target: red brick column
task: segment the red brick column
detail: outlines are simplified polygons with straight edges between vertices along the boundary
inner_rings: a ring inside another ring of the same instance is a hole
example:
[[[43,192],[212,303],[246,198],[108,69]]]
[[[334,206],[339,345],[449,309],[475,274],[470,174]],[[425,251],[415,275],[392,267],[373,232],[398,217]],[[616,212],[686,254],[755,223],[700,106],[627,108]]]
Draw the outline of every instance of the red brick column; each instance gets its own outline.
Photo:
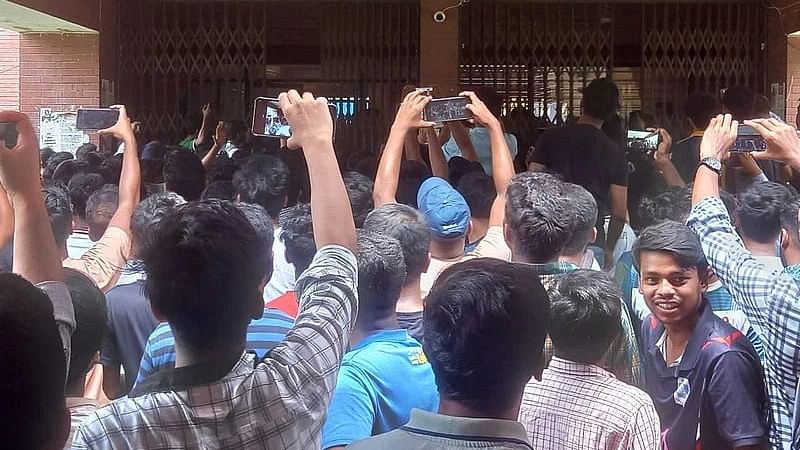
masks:
[[[0,110],[18,110],[20,102],[19,70],[20,64],[20,35],[16,32],[0,29]]]
[[[19,105],[21,112],[28,114],[38,129],[38,116],[39,108],[46,107],[58,111],[65,111],[76,107],[99,107],[100,88],[99,73],[99,36],[95,34],[21,34],[19,42]]]
[[[795,124],[795,120],[798,110],[798,105],[800,102],[800,36],[789,36],[787,41],[788,45],[787,58],[787,72],[786,76],[787,90],[786,98],[787,102],[787,110],[786,121],[791,124]]]

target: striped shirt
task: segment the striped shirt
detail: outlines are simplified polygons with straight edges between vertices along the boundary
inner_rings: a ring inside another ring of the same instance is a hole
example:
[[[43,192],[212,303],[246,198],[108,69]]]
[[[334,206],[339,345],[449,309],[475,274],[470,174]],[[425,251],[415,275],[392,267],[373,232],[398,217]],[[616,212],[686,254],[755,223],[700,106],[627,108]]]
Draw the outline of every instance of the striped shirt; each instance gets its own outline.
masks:
[[[262,318],[251,321],[247,331],[246,349],[253,350],[259,358],[264,358],[269,351],[280,343],[288,332],[294,325],[294,319],[274,308],[265,308]],[[161,370],[174,367],[176,358],[175,349],[175,340],[171,329],[167,323],[161,323],[151,334],[147,341],[139,368],[136,384],[141,383],[144,379]]]

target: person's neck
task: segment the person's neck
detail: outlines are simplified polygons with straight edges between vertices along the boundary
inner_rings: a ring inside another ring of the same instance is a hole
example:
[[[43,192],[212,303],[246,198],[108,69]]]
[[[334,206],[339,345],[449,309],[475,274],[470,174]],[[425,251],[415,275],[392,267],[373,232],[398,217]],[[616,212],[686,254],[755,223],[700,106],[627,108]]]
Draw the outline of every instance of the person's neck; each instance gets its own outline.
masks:
[[[206,363],[212,363],[232,359],[241,355],[245,348],[245,333],[242,333],[241,339],[234,343],[213,348],[197,349],[192,348],[181,343],[181,341],[176,335],[175,344],[175,351],[176,357],[175,364],[175,368],[179,368]]]
[[[601,129],[604,123],[604,121],[585,114],[578,119],[577,123],[583,125],[589,125],[598,129]]]
[[[746,237],[743,237],[743,242],[747,250],[754,256],[776,256],[776,249],[775,242],[778,238],[777,237],[771,242],[767,243],[763,243],[755,241]]]
[[[533,264],[550,264],[559,262],[558,256],[551,259],[542,261],[531,258],[527,256],[521,252],[512,249],[512,262],[518,263]]]
[[[74,221],[73,226],[73,231],[78,230],[82,231],[86,231],[88,232],[89,227],[88,222],[84,219],[77,216],[75,216],[73,220]]]
[[[489,218],[476,218],[472,217],[472,229],[469,235],[469,242],[472,243],[476,242],[484,238],[488,231],[489,225]]]
[[[423,302],[421,294],[420,282],[420,278],[419,276],[411,280],[408,280],[402,289],[397,304],[396,311],[406,313],[417,312],[423,310]]]
[[[580,268],[583,262],[584,256],[584,252],[574,255],[562,255],[558,258],[558,262],[572,263]]]
[[[505,410],[497,413],[489,413],[471,408],[456,401],[443,398],[440,399],[438,413],[442,415],[457,417],[494,419],[516,421],[518,418],[521,400],[521,393],[517,400]]]
[[[664,324],[666,336],[670,344],[677,348],[681,349],[681,355],[685,350],[686,346],[693,333],[699,319],[699,312],[680,323],[668,324],[670,325]]]
[[[445,241],[441,240],[433,239],[430,245],[430,252],[432,257],[441,260],[451,260],[459,258],[464,255],[464,241],[459,239]]]
[[[800,247],[793,244],[790,244],[787,248],[782,251],[782,258],[784,266],[788,267],[793,266],[800,264]]]
[[[394,312],[383,317],[375,318],[360,316],[355,325],[350,337],[350,344],[351,348],[356,346],[367,337],[376,332],[384,330],[395,329],[399,329],[400,327],[397,320],[397,316]]]

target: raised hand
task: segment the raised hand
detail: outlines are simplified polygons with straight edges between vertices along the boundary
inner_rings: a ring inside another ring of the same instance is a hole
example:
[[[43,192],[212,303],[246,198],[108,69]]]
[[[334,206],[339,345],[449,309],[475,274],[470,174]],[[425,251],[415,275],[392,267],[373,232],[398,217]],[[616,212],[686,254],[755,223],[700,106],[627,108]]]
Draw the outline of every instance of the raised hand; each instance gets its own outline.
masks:
[[[473,92],[469,91],[459,93],[459,95],[469,97],[472,103],[466,106],[473,114],[475,122],[487,128],[497,127],[501,126],[499,120],[488,108],[482,100]]]
[[[109,134],[121,140],[135,136],[134,135],[134,128],[130,119],[127,113],[126,107],[123,105],[115,105],[110,108],[119,110],[119,117],[117,123],[112,127],[98,131],[98,134]]]
[[[786,124],[774,119],[756,119],[744,121],[744,124],[750,126],[760,133],[762,137],[766,140],[768,147],[767,151],[751,153],[754,159],[773,160],[785,163],[797,168],[800,157],[800,138],[797,134],[797,130],[793,126]]]
[[[40,162],[38,140],[28,117],[22,113],[10,111],[2,111],[0,115],[0,122],[15,123],[18,133],[17,144],[12,148],[6,147],[5,143],[0,140],[0,181],[12,200],[17,195],[23,193],[41,197]]]
[[[397,112],[393,126],[405,130],[433,127],[435,123],[423,121],[422,116],[425,106],[431,101],[431,97],[415,90],[406,95]]]
[[[280,93],[279,100],[280,107],[292,129],[292,136],[287,143],[288,147],[293,149],[304,148],[309,144],[313,145],[322,142],[332,143],[333,135],[333,123],[328,104],[327,99],[323,97],[314,98],[313,94],[305,92],[302,97],[296,90]]]
[[[715,158],[721,161],[726,160],[730,154],[730,149],[735,141],[738,133],[738,121],[734,120],[730,114],[724,114],[712,119],[702,138],[700,149],[700,156],[701,160],[705,158]]]

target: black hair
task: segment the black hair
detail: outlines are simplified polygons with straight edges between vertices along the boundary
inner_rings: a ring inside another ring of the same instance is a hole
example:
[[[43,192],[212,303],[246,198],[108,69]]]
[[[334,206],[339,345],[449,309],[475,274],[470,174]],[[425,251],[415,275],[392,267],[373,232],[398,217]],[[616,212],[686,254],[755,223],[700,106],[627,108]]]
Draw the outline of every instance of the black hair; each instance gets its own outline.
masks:
[[[82,387],[93,357],[101,349],[106,330],[107,312],[105,295],[90,278],[75,269],[65,268],[65,280],[73,303],[76,325],[72,337],[71,355],[67,385],[71,385],[79,380]]]
[[[676,221],[666,220],[644,229],[640,234],[632,249],[635,265],[640,271],[641,255],[643,251],[669,252],[676,258],[680,267],[685,269],[696,268],[701,280],[706,280],[708,271],[708,263],[704,255],[699,237],[685,225]]]
[[[66,160],[59,164],[55,169],[52,175],[52,181],[60,183],[66,186],[72,178],[78,175],[89,173],[89,167],[87,163],[75,160]]]
[[[535,263],[550,262],[559,256],[567,243],[571,238],[575,227],[573,218],[570,213],[571,207],[563,191],[563,183],[551,175],[529,172],[516,175],[512,180],[507,190],[506,221],[513,236],[513,247],[529,262]]]
[[[43,168],[42,174],[43,180],[53,180],[53,175],[57,167],[62,163],[69,160],[73,160],[74,156],[68,152],[56,152],[49,157],[46,162]]]
[[[274,231],[271,219],[269,215],[265,209],[259,205],[238,202],[234,205],[243,213],[253,227],[259,239],[270,255],[272,255],[272,248],[274,240]]]
[[[397,302],[406,277],[406,268],[400,243],[395,239],[385,235],[362,230],[358,234],[358,283],[359,319],[368,321],[387,317],[395,312]]]
[[[240,201],[257,204],[265,208],[273,219],[277,219],[286,202],[289,179],[288,168],[280,158],[268,155],[260,155],[247,159],[233,177],[233,183]]]
[[[49,160],[55,153],[53,149],[49,147],[44,147],[40,149],[40,163],[41,167],[46,167],[47,164]]]
[[[430,227],[425,218],[419,211],[406,205],[396,203],[383,205],[377,208],[368,215],[364,224],[363,229],[387,235],[399,241],[406,264],[407,279],[417,279],[426,270],[431,239]]]
[[[45,293],[15,274],[0,274],[0,339],[7,344],[0,353],[0,409],[8,412],[0,423],[0,435],[3,441],[16,448],[42,449],[54,442],[61,418],[59,412],[66,412],[64,389],[66,372],[66,365],[62,343],[57,327],[51,302]]]
[[[500,118],[502,114],[503,97],[499,94],[495,88],[488,86],[477,86],[473,90],[477,97],[486,105],[489,110],[495,117]]]
[[[45,182],[42,187],[42,192],[49,219],[54,235],[56,243],[59,247],[66,243],[67,239],[71,233],[72,229],[73,214],[68,192],[65,186],[57,183],[49,182]]]
[[[659,192],[650,192],[646,193],[641,197],[637,211],[638,215],[638,223],[634,224],[637,229],[646,228],[665,220],[685,221],[691,210],[691,193],[687,188],[681,187],[671,187]]]
[[[399,178],[398,190],[396,198],[398,202],[404,204],[417,208],[417,194],[422,183],[432,175],[427,165],[419,161],[409,160],[404,160],[401,164]]]
[[[569,183],[564,183],[563,187],[564,193],[568,200],[567,205],[571,207],[572,211],[574,230],[571,237],[564,246],[562,253],[568,255],[576,255],[585,251],[592,239],[594,234],[598,216],[598,208],[595,198],[586,189],[581,186]]]
[[[232,143],[236,144],[240,144],[244,141],[249,137],[249,131],[247,127],[242,120],[234,120],[230,121],[225,121],[224,126],[228,137]]]
[[[209,184],[203,192],[201,196],[201,200],[214,199],[227,200],[232,201],[236,200],[236,192],[232,181],[216,181]]]
[[[188,201],[194,201],[200,199],[202,192],[205,188],[205,172],[200,159],[195,154],[183,149],[178,150],[172,150],[168,152],[165,158],[163,168],[163,174],[167,189],[180,195]]]
[[[479,258],[451,266],[440,275],[427,297],[423,320],[425,335],[423,349],[432,366],[441,398],[457,402],[489,416],[503,412],[518,402],[526,384],[533,376],[539,377],[544,366],[543,351],[549,320],[549,302],[547,294],[533,268],[524,264],[515,264],[495,259]]]
[[[755,103],[755,93],[748,87],[740,85],[734,85],[726,89],[722,97],[722,103],[732,115],[734,119],[740,121],[753,118]]]
[[[231,201],[207,200],[186,204],[166,214],[143,247],[141,254],[146,274],[146,292],[153,308],[166,318],[177,338],[190,348],[200,351],[237,341],[243,338],[247,325],[253,317],[254,305],[263,305],[262,295],[259,289],[271,262],[268,250],[264,248],[254,228],[240,210]]]
[[[699,129],[704,130],[708,127],[712,118],[716,117],[720,111],[720,107],[716,96],[705,93],[694,93],[689,96],[685,105],[685,113],[692,121],[694,126]]]
[[[737,211],[739,207],[738,201],[735,195],[729,192],[724,190],[720,190],[720,198],[724,205],[727,211],[729,219],[732,223],[735,218]]]
[[[613,119],[620,106],[620,93],[616,84],[608,78],[600,78],[592,81],[582,89],[582,98],[581,105],[584,113],[598,120],[607,121]]]
[[[282,223],[281,233],[280,237],[285,246],[286,260],[295,266],[296,275],[298,276],[307,269],[310,265],[316,252],[316,244],[314,238],[312,217],[310,204],[298,204],[288,210],[285,218]]]
[[[90,167],[96,167],[102,162],[102,158],[97,152],[98,149],[96,145],[92,143],[84,143],[76,150],[75,155],[76,160],[86,163]]]
[[[112,184],[119,185],[122,171],[122,159],[123,155],[110,155],[105,158],[98,168],[98,172],[102,175],[105,181],[105,184]],[[160,173],[162,166],[159,166],[159,175],[163,177]],[[142,163],[143,169],[145,164],[143,160]],[[142,180],[145,180],[144,175],[143,176]]]
[[[86,219],[92,234],[97,233],[101,235],[106,229],[117,209],[119,204],[119,191],[118,186],[107,184],[90,196],[86,204]]]
[[[794,199],[785,206],[780,217],[781,224],[782,228],[786,229],[790,234],[793,242],[800,242],[800,223],[798,223],[798,217],[800,210],[800,200]]]
[[[595,364],[602,359],[611,344],[621,332],[622,296],[618,286],[605,273],[591,270],[577,270],[558,277],[549,291],[551,309],[549,334],[553,342],[555,354],[561,358],[580,363]]]
[[[448,160],[449,181],[452,186],[456,186],[460,184],[461,179],[468,174],[476,172],[478,173],[485,174],[485,172],[481,164],[476,161],[470,161],[460,156],[454,156]]]
[[[470,172],[461,177],[456,187],[457,191],[462,194],[469,206],[472,217],[484,219],[489,219],[492,207],[497,195],[493,179],[482,171],[480,172]]]
[[[374,184],[369,178],[357,172],[350,171],[343,174],[343,180],[348,193],[349,198],[356,227],[359,228],[363,227],[364,222],[367,216],[374,208],[373,192]]]
[[[207,172],[207,183],[210,184],[217,181],[227,181],[232,182],[235,173],[240,167],[238,160],[233,160],[224,153],[221,154]]]
[[[186,203],[185,199],[173,192],[165,192],[152,195],[141,201],[134,212],[131,219],[131,234],[134,242],[138,245],[142,244],[153,239],[157,229],[158,224],[162,221],[164,217],[173,212],[180,206]]]
[[[780,183],[768,182],[755,182],[738,195],[739,204],[736,223],[739,231],[743,236],[760,243],[770,243],[776,240],[781,228],[780,218],[784,208],[792,201],[792,195],[788,188]]]
[[[102,188],[105,183],[103,177],[96,173],[91,173],[87,174],[79,174],[73,177],[69,182],[68,187],[70,198],[73,208],[73,214],[82,219],[86,219],[87,202],[90,196]]]

